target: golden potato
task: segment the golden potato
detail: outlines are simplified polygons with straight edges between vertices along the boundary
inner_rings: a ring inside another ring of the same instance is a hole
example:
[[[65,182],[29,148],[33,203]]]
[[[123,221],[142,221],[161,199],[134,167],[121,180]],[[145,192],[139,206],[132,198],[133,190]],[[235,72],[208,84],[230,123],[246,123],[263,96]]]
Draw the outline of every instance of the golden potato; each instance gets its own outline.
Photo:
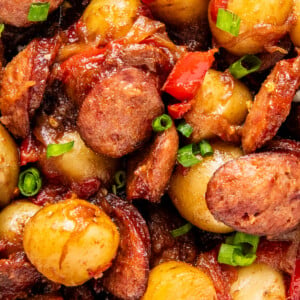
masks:
[[[210,69],[206,74],[203,82],[195,97],[195,101],[191,109],[184,117],[187,122],[194,128],[193,133],[191,136],[191,142],[197,142],[203,139],[209,139],[216,136],[201,119],[200,115],[219,115],[227,120],[232,125],[240,125],[245,119],[248,111],[247,107],[252,101],[252,95],[246,86],[238,80],[233,78],[232,76],[212,69]]]
[[[212,300],[217,299],[216,292],[212,280],[202,271],[186,263],[175,261],[169,261],[156,266],[150,273],[147,290],[142,299],[143,300],[172,300],[176,299],[185,300]]]
[[[233,300],[276,300],[282,300],[286,299],[285,294],[285,288],[284,281],[283,277],[281,273],[264,264],[255,264],[255,263],[250,266],[238,268],[238,277],[236,281],[232,284],[230,292]]]
[[[227,144],[223,142],[216,142],[211,144],[215,153],[211,156],[205,157],[201,162],[191,167],[188,171],[187,175],[184,176],[179,169],[175,170],[170,182],[169,195],[180,214],[187,220],[196,226],[204,230],[219,233],[227,233],[233,231],[230,227],[214,219],[207,206],[205,199],[205,195],[208,183],[211,177],[216,170],[227,161],[240,157],[242,153],[241,149],[235,146]]]
[[[8,204],[10,200],[17,185],[19,173],[19,156],[17,147],[14,141],[4,127],[0,123],[0,207]]]
[[[40,207],[28,201],[15,201],[4,208],[0,213],[0,239],[8,242],[6,252],[7,256],[11,253],[23,250],[23,233],[24,227],[26,223],[40,208]]]
[[[236,55],[242,56],[242,55],[259,53],[264,51],[264,46],[265,46],[281,38],[286,32],[285,30],[278,30],[276,34],[273,26],[283,26],[292,12],[293,4],[293,0],[266,0],[262,1],[250,0],[229,0],[228,2],[227,9],[240,17],[241,20],[240,25],[239,35],[236,37],[216,27],[216,22],[212,20],[210,10],[211,12],[211,0],[209,7],[209,23],[213,36],[219,44],[230,52]]]
[[[119,241],[119,233],[116,226],[108,216],[98,207],[86,201],[77,199],[72,199],[49,205],[44,207],[33,216],[27,223],[25,227],[24,234],[23,243],[26,255],[37,270],[49,279],[55,282],[63,284],[67,286],[74,286],[82,284],[91,278],[101,277],[103,271],[107,269],[110,265],[117,252]]]
[[[92,0],[84,12],[82,18],[83,23],[87,26],[87,33],[91,41],[95,41],[99,44],[105,44],[110,41],[121,37],[125,36],[130,29],[134,22],[136,18],[137,11],[140,3],[139,0]]]
[[[290,32],[290,36],[292,41],[296,47],[300,47],[300,0],[294,0],[294,7],[293,11],[297,19],[296,23],[292,25],[291,31]]]
[[[149,6],[152,12],[155,17],[163,22],[171,25],[176,27],[180,27],[185,25],[189,23],[193,23],[198,20],[202,20],[207,18],[207,13],[209,0],[188,0],[184,1],[180,0],[155,0],[150,2]]]
[[[70,151],[60,156],[48,158],[47,159],[45,154],[40,163],[44,172],[57,172],[69,181],[74,181],[79,182],[91,178],[98,178],[104,184],[108,184],[117,170],[119,165],[119,160],[102,156],[104,155],[97,154],[85,145],[78,132],[65,132],[62,137],[55,141],[55,143],[66,143],[74,140],[74,146]]]

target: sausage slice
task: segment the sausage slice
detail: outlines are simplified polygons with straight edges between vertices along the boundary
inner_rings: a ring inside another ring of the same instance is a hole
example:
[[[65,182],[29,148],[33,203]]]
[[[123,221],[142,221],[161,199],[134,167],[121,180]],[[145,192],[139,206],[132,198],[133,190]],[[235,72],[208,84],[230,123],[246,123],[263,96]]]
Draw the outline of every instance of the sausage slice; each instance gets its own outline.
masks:
[[[206,199],[208,207],[216,219],[239,231],[257,235],[272,235],[286,232],[296,227],[300,220],[300,162],[299,157],[291,153],[265,152],[242,157],[227,163],[217,170],[209,182],[206,194]]]

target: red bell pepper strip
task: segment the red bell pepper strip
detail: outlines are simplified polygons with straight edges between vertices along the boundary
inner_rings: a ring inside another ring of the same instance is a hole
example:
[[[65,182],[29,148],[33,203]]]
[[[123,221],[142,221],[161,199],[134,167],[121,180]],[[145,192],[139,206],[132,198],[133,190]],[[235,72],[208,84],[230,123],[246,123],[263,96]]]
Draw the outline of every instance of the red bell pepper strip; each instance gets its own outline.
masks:
[[[167,79],[163,87],[163,91],[167,92],[177,99],[181,101],[187,100],[191,100],[196,94],[198,89],[203,81],[206,73],[211,66],[214,60],[214,54],[219,50],[213,49],[206,52],[190,52],[188,53],[180,59],[178,61],[170,74]]]
[[[168,106],[168,112],[170,116],[174,119],[178,119],[182,118],[182,117],[185,113],[191,109],[191,102],[187,102],[185,103],[180,103],[169,105]]]
[[[300,300],[300,259],[299,257],[296,261],[295,269],[291,279],[290,290],[289,289],[290,295],[290,300]]]
[[[221,8],[226,9],[228,4],[228,0],[213,0],[211,1],[210,10],[211,18],[213,22],[215,22],[217,21],[217,17],[219,8]]]

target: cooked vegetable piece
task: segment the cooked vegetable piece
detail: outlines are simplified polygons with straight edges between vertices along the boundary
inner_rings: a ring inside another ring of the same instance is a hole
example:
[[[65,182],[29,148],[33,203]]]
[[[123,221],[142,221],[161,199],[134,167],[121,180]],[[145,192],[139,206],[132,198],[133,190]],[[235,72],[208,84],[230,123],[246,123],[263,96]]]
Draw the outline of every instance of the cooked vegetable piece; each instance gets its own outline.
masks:
[[[164,131],[168,129],[172,126],[172,119],[166,114],[164,114],[154,119],[154,121],[152,123],[152,127],[155,132],[160,132]]]
[[[67,152],[71,151],[74,145],[74,141],[69,141],[71,142],[60,144],[49,144],[47,147],[47,158],[52,157],[54,157],[62,155]]]
[[[260,69],[261,63],[260,59],[254,55],[245,55],[240,59],[232,64],[229,68],[230,73],[236,78],[239,79]]]
[[[35,22],[43,21],[47,20],[50,4],[49,2],[39,2],[37,3],[32,3],[30,6],[29,12],[27,17],[28,21]]]
[[[296,22],[294,22],[290,31],[290,34],[289,32],[292,41],[295,46],[300,47],[300,1],[298,0],[294,0],[294,6],[293,11],[295,15],[296,18]]]
[[[194,226],[190,223],[188,223],[178,228],[171,231],[171,235],[175,238],[185,234],[189,232],[192,228]]]
[[[227,10],[220,8],[219,7],[218,12],[216,24],[216,27],[224,31],[229,33],[234,36],[238,36],[239,35],[240,25],[240,20],[239,16]]]
[[[30,168],[20,173],[18,184],[18,186],[22,195],[27,196],[27,197],[36,195],[39,191],[42,185],[42,181],[39,170],[35,168]]]
[[[192,134],[193,130],[192,126],[187,123],[184,121],[183,121],[177,126],[177,130],[183,135],[188,138]]]

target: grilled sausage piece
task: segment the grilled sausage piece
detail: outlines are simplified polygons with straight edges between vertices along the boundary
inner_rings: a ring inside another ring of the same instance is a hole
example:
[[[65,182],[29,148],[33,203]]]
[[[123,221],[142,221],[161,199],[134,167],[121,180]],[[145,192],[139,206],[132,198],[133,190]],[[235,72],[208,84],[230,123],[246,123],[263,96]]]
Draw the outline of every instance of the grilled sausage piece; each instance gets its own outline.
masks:
[[[1,84],[0,97],[0,107],[2,115],[1,121],[15,137],[25,138],[29,133],[30,127],[30,123],[29,119],[33,116],[35,110],[39,107],[42,100],[50,71],[49,68],[53,63],[59,47],[59,43],[57,38],[45,39],[35,39],[7,65],[4,72]]]
[[[268,77],[263,84],[259,92],[256,96],[254,103],[246,119],[242,132],[242,145],[245,153],[251,153],[261,147],[275,136],[281,124],[285,121],[290,111],[291,103],[300,83],[300,55],[296,58],[287,60],[283,60],[277,63]]]
[[[94,88],[84,101],[79,112],[79,116],[77,121],[79,132],[86,144],[96,152],[112,157],[120,157],[135,150],[151,137],[153,119],[162,113],[164,108],[163,104],[155,84],[155,80],[144,72],[135,68],[126,68],[114,74],[97,85]]]
[[[174,124],[171,128],[157,135],[152,146],[148,148],[148,151],[141,151],[141,153],[132,157],[128,162],[127,194],[126,192],[128,200],[141,199],[145,199],[154,202],[159,202],[163,194],[170,179],[174,165],[175,165],[179,141],[178,140],[178,135]]]
[[[31,4],[38,2],[49,2],[50,4],[49,12],[54,10],[64,1],[62,0],[20,0],[0,0],[0,5],[1,9],[0,12],[0,22],[18,27],[26,27],[32,24],[27,18]]]
[[[291,153],[265,152],[242,157],[227,163],[217,170],[209,182],[206,194],[206,199],[208,207],[216,219],[221,221],[237,230],[251,234],[262,235],[272,235],[286,232],[294,228],[300,222],[300,162],[299,157]]]

